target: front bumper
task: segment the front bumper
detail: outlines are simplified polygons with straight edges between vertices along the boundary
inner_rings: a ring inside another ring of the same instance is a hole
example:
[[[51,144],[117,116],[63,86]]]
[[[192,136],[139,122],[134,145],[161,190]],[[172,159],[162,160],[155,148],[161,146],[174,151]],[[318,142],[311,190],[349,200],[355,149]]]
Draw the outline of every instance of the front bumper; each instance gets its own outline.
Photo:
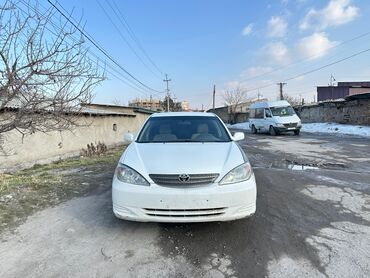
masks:
[[[301,128],[301,126],[297,126],[295,127],[275,127],[276,130],[281,133],[286,132],[294,131],[302,129]]]
[[[193,222],[229,221],[247,217],[253,215],[256,210],[256,186],[254,174],[249,180],[240,183],[220,186],[217,183],[205,186],[191,187],[173,187],[161,186],[154,184],[150,186],[141,186],[122,183],[115,177],[112,184],[112,189],[113,211],[116,217],[123,219],[144,222],[181,222],[179,223]]]

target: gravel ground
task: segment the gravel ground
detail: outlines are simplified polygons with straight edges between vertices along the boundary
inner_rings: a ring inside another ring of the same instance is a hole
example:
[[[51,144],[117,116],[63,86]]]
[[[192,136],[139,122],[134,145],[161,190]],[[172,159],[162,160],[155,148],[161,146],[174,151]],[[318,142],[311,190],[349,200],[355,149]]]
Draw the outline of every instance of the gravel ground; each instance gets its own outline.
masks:
[[[258,187],[257,212],[253,218],[223,223],[173,224],[138,223],[119,220],[112,215],[111,206],[110,185],[114,164],[86,166],[84,172],[74,171],[75,181],[83,182],[86,178],[92,184],[91,191],[50,207],[41,209],[29,216],[26,221],[14,229],[2,231],[0,235],[0,277],[302,277],[370,277],[370,141],[363,138],[320,135],[283,136],[253,135],[246,132],[246,140],[241,143],[248,155],[254,168]],[[93,173],[89,172],[89,167],[94,167]]]

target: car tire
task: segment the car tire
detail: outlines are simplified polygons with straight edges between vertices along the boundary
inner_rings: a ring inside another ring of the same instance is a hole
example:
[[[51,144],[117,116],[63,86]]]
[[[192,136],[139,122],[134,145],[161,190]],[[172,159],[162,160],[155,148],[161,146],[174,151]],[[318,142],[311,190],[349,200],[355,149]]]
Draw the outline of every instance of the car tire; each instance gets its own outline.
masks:
[[[252,134],[256,134],[257,132],[257,130],[254,125],[252,125],[251,130]]]
[[[277,133],[274,127],[272,126],[270,126],[269,130],[269,134],[272,136],[276,136],[277,134]]]
[[[298,136],[300,134],[300,130],[298,129],[299,130],[294,130],[294,135]]]

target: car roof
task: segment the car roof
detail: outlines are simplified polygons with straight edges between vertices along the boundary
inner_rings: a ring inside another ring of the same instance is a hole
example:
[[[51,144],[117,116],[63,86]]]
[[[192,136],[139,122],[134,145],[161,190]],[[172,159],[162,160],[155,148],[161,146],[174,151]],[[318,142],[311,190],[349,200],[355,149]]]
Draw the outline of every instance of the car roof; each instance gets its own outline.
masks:
[[[161,117],[186,116],[199,116],[203,117],[205,116],[212,117],[216,117],[216,115],[212,113],[202,112],[163,112],[159,113],[155,113],[150,116],[153,117]]]
[[[279,100],[281,101],[276,101],[262,102],[258,102],[251,105],[250,108],[262,108],[275,107],[290,106],[289,102],[288,102],[285,100]]]

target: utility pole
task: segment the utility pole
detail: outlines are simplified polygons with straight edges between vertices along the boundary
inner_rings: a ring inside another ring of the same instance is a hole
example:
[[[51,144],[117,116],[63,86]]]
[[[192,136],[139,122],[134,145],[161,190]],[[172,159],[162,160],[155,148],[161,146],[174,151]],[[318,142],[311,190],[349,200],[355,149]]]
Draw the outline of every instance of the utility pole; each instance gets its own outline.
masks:
[[[170,92],[169,87],[169,83],[171,80],[170,78],[169,80],[167,74],[165,74],[165,79],[162,81],[166,82],[166,90],[167,106],[167,112],[171,111],[170,110],[169,105]]]
[[[216,91],[216,87],[214,84],[213,91],[213,114],[215,111],[215,97]]]
[[[287,84],[288,83],[279,82],[281,83],[277,83],[278,86],[279,84],[280,92],[280,100],[284,100],[283,93],[283,86]]]
[[[263,95],[260,94],[260,90],[258,88],[257,100],[260,100],[260,97]]]
[[[333,89],[334,81],[336,81],[336,80],[332,74],[331,73],[330,81],[331,95],[331,99],[334,99],[333,93]]]

